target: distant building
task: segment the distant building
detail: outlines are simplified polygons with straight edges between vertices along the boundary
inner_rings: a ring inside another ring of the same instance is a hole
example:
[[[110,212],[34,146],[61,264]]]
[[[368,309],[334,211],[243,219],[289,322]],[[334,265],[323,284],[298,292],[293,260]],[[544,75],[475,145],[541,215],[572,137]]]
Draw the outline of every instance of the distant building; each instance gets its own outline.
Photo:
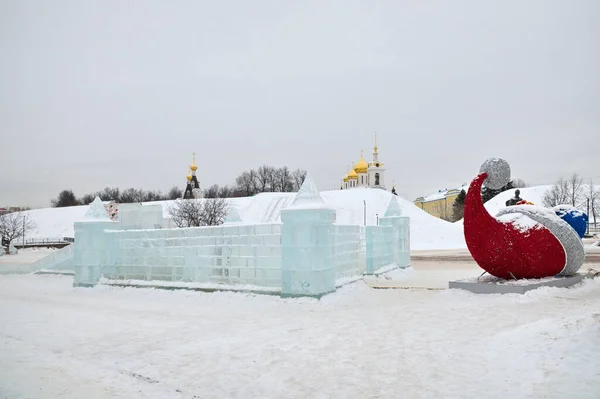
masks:
[[[197,199],[202,198],[202,193],[199,182],[196,175],[197,167],[195,157],[195,153],[193,153],[193,161],[190,167],[190,173],[186,176],[187,180],[187,184],[184,192],[183,199]]]
[[[468,185],[466,183],[460,187],[452,189],[448,189],[438,190],[438,192],[424,197],[417,198],[414,202],[415,205],[431,215],[443,219],[449,219],[452,215],[454,202],[456,198],[462,190],[468,191]]]
[[[385,170],[383,162],[379,161],[379,156],[376,135],[374,144],[372,162],[367,163],[363,157],[362,152],[359,160],[342,179],[342,184],[341,189],[347,189],[359,187],[380,188],[385,190]]]

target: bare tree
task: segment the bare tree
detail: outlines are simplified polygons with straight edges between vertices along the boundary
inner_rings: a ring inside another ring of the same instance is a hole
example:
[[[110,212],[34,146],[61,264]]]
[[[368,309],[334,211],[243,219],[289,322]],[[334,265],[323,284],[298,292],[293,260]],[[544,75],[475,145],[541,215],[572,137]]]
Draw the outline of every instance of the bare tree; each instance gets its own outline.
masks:
[[[527,187],[527,185],[525,181],[523,179],[519,178],[513,178],[512,181],[512,188],[523,188]]]
[[[182,199],[177,200],[168,210],[170,216],[177,227],[186,227],[213,226],[222,224],[227,216],[228,210],[228,202],[222,198],[212,198],[203,200],[189,199],[186,200]]]
[[[99,197],[104,201],[109,201],[114,200],[112,201],[120,202],[120,190],[118,187],[110,188],[112,187],[107,187],[99,193]]]
[[[581,206],[582,199],[583,183],[583,179],[576,173],[571,176],[569,180],[570,194],[571,205],[575,207]]]
[[[298,191],[302,185],[306,177],[307,173],[305,170],[297,169],[292,172],[293,187],[293,191]]]
[[[7,247],[9,247],[11,242],[20,238],[22,238],[31,230],[37,227],[36,223],[31,219],[28,213],[22,212],[15,212],[11,213],[7,213],[0,216],[0,234],[5,242]]]
[[[280,191],[278,175],[278,171],[275,167],[271,167],[269,171],[268,177],[269,187],[269,191],[272,192],[276,192]]]
[[[202,225],[207,226],[215,226],[223,224],[228,213],[229,209],[229,205],[226,199],[220,198],[212,199],[203,201],[203,207],[201,215],[201,219]]]
[[[160,190],[156,191],[152,191],[151,190],[144,192],[142,203],[143,202],[150,202],[163,200],[165,197],[161,192]]]
[[[178,199],[168,208],[168,212],[176,226],[181,228],[186,227],[200,226],[201,215],[202,211],[202,205],[201,201],[193,199]]]
[[[83,196],[82,196],[80,201],[82,205],[87,205],[93,202],[96,197],[99,196],[100,196],[100,192],[96,192],[98,193],[92,193],[86,194]]]
[[[253,170],[244,172],[236,178],[236,183],[237,189],[242,195],[247,196],[253,196],[256,192],[256,172]]]
[[[219,191],[219,187],[216,183],[205,190],[204,191],[204,197],[207,198],[218,198]]]
[[[294,185],[292,178],[292,174],[286,165],[278,169],[277,168],[278,187],[281,192],[288,192],[293,191]]]
[[[567,180],[560,178],[552,187],[543,194],[542,201],[545,206],[549,207],[553,207],[557,205],[567,204],[569,200],[569,184]]]
[[[173,186],[169,191],[166,199],[173,200],[178,199],[183,197],[183,190],[180,188],[176,186]]]
[[[594,226],[596,226],[596,217],[599,212],[600,214],[600,187],[595,186],[592,179],[590,179],[587,192],[586,193],[587,200],[589,201],[589,210],[591,214],[593,221]]]
[[[543,204],[548,207],[553,207],[558,205],[569,204],[575,207],[581,207],[583,179],[578,174],[574,174],[567,180],[560,178],[552,187],[552,188],[545,192],[542,198]]]
[[[234,191],[232,187],[225,185],[227,186],[223,186],[219,187],[218,197],[221,198],[229,198],[233,197]]]
[[[121,193],[120,197],[119,202],[124,203],[133,203],[142,202],[145,200],[145,196],[143,191],[141,190],[132,188],[128,188]]]
[[[273,173],[273,167],[266,165],[264,165],[259,167],[256,173],[256,185],[259,192],[266,192],[271,182],[271,177]]]

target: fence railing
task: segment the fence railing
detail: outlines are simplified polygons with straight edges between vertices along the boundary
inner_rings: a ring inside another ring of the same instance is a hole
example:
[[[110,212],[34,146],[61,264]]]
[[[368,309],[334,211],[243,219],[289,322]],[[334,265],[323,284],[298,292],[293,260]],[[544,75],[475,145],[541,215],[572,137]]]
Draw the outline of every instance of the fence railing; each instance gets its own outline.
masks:
[[[74,243],[74,237],[45,237],[43,238],[38,238],[26,239],[24,243],[25,246],[30,245],[46,245],[53,244]],[[14,245],[23,245],[23,241],[16,240]]]

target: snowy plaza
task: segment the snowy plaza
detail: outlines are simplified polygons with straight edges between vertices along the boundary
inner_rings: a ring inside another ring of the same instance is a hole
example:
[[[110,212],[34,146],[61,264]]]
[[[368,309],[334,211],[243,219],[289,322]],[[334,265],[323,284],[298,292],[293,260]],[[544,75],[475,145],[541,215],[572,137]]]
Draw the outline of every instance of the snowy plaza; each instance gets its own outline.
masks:
[[[521,295],[480,296],[455,290],[393,289],[373,290],[360,281],[321,299],[282,299],[276,296],[104,287],[73,289],[71,276],[10,275],[0,277],[0,296],[2,397],[13,398],[110,398],[115,397],[138,398],[412,398],[435,397],[468,398],[597,398],[600,363],[600,280],[594,279],[570,289],[545,288]],[[392,278],[402,278],[407,271],[392,272]]]
[[[18,255],[0,257],[0,321],[3,325],[0,358],[3,397],[136,398],[395,398],[399,397],[504,398],[596,398],[599,391],[600,349],[600,279],[589,278],[572,288],[543,287],[523,294],[479,295],[460,290],[448,290],[448,280],[480,277],[481,270],[466,250],[461,227],[431,217],[404,200],[381,190],[360,189],[318,194],[329,207],[338,211],[337,223],[361,224],[361,198],[367,198],[375,214],[384,215],[391,199],[411,222],[411,264],[385,273],[360,276],[338,286],[337,290],[319,298],[281,298],[279,292],[248,293],[231,284],[196,284],[172,281],[103,279],[93,288],[74,287],[72,245],[59,250],[39,249],[22,250]],[[314,199],[315,193],[296,195],[261,195],[234,203],[239,227],[242,219],[263,226],[280,223],[280,211],[292,207],[297,197]],[[92,206],[32,211],[40,221],[37,233],[72,235],[73,223],[89,214]],[[584,240],[587,256],[581,272],[598,269],[600,254],[596,239]],[[493,213],[511,193],[504,193],[485,205]],[[535,200],[545,188],[523,188],[524,194]],[[55,264],[59,270],[43,268]]]

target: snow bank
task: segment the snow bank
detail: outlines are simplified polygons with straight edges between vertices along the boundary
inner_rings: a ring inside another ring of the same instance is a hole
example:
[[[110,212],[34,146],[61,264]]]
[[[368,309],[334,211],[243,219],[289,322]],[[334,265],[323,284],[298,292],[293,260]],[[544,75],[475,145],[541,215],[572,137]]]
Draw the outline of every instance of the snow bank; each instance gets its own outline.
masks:
[[[528,201],[538,206],[543,207],[542,199],[545,192],[553,187],[550,185],[542,185],[540,186],[536,186],[523,188],[519,188],[520,192],[520,198]],[[505,208],[506,201],[514,197],[516,189],[510,189],[499,194],[484,204],[485,207],[491,215],[496,215],[500,209]]]

